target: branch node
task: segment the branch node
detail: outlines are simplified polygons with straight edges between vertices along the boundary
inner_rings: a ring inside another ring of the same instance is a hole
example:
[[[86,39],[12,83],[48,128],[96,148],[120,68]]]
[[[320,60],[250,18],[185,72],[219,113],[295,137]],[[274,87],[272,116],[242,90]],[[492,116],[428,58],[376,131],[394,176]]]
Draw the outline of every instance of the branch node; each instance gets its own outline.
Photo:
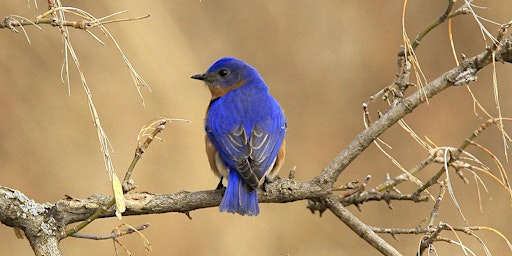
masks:
[[[130,180],[123,181],[122,186],[124,194],[125,193],[129,192],[130,191],[134,190],[139,187],[136,185],[135,184],[133,179],[128,179]]]
[[[289,173],[288,178],[290,179],[294,179],[295,177],[296,170],[296,166],[293,166]]]
[[[188,218],[190,220],[192,220],[192,218],[190,214],[190,211],[187,211],[183,212]]]
[[[321,200],[316,200],[310,199],[309,201],[308,199],[308,203],[307,207],[311,212],[314,215],[317,210],[319,213],[319,217],[322,217],[323,212],[328,209],[328,208],[325,203],[320,201]]]

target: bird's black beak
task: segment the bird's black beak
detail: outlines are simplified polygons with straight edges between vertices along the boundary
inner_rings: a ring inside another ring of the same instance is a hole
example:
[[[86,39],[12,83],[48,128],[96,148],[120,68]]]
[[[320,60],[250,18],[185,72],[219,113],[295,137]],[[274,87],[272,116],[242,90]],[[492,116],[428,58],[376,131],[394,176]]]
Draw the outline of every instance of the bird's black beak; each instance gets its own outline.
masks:
[[[204,74],[197,74],[190,77],[193,79],[202,80],[204,80],[202,81],[206,80],[206,75]]]

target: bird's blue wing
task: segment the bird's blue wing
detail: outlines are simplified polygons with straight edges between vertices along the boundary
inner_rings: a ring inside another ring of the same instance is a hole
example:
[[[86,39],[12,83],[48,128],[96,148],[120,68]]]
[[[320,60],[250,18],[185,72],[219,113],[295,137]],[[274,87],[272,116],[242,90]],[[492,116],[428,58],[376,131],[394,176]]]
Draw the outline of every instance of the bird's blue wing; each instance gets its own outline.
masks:
[[[254,125],[251,132],[250,142],[249,143],[251,151],[249,159],[250,159],[252,172],[260,179],[264,176],[267,171],[273,166],[285,135],[286,129],[286,121],[280,109],[279,112],[263,122]]]

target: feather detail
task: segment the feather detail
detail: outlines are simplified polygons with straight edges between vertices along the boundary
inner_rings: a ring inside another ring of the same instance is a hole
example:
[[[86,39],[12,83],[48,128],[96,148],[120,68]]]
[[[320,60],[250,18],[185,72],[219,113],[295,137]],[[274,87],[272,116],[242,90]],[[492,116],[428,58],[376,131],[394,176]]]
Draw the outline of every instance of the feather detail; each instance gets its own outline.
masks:
[[[228,183],[226,190],[220,205],[219,210],[222,212],[237,213],[241,215],[255,216],[259,214],[258,198],[257,191],[258,190],[248,187],[238,173],[230,170],[229,172]]]

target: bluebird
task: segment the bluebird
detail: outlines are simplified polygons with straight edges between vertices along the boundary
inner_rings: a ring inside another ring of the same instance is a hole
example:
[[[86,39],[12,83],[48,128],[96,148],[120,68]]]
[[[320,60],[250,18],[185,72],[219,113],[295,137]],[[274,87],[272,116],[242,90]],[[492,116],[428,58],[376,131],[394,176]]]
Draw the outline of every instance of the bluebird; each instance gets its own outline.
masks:
[[[228,183],[219,208],[221,212],[237,213],[241,215],[255,216],[259,214],[257,188],[263,181],[272,181],[276,176],[284,161],[285,155],[285,147],[286,119],[278,102],[270,95],[268,87],[256,69],[243,61],[232,57],[225,57],[216,61],[205,73],[192,76],[191,78],[204,81],[211,93],[211,98],[205,118],[205,147],[211,169],[220,180],[218,188],[223,188],[222,179],[227,177]]]

